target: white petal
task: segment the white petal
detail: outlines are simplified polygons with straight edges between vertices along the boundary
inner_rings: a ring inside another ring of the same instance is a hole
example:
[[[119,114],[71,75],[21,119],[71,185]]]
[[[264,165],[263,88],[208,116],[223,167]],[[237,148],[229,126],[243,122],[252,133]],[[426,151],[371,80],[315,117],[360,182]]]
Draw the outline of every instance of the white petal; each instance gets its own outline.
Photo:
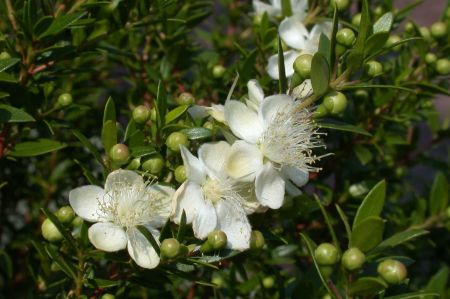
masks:
[[[288,194],[292,197],[296,197],[301,195],[302,193],[302,191],[294,184],[290,181],[289,180],[285,180],[285,189]]]
[[[279,172],[272,167],[271,163],[266,163],[256,177],[255,185],[256,195],[259,201],[262,205],[267,206],[273,209],[277,209],[281,207],[283,203],[285,190],[285,183]]]
[[[310,79],[306,79],[299,85],[293,89],[292,94],[294,98],[300,99],[304,99],[312,95],[313,93],[313,91],[311,81]]]
[[[218,203],[216,208],[218,221],[217,229],[224,231],[227,236],[227,247],[237,250],[244,250],[249,248],[250,237],[251,235],[251,227],[248,220],[245,212],[242,206],[241,207],[238,203],[231,200],[223,200]]]
[[[105,196],[104,190],[100,187],[93,185],[88,185],[86,186],[79,187],[70,191],[69,196],[69,201],[71,206],[74,210],[76,214],[85,220],[91,222],[96,222],[105,219],[105,215],[100,209],[99,205],[100,201],[104,200]]]
[[[247,85],[248,91],[249,100],[247,101],[247,105],[252,107],[255,110],[257,110],[264,98],[264,93],[258,81],[254,79],[248,81]]]
[[[233,133],[238,137],[245,140],[249,142],[255,143],[261,135],[262,131],[262,127],[258,120],[257,113],[251,109],[247,107],[244,103],[234,100],[230,100],[225,103],[225,119]]]
[[[223,141],[219,141],[219,142],[203,144],[198,150],[199,159],[205,167],[207,172],[210,177],[221,178],[225,178],[226,175],[224,171],[224,164],[227,158],[230,151],[230,146],[227,142]]]
[[[235,183],[234,186],[235,190],[237,191],[240,196],[240,201],[238,202],[244,209],[246,213],[247,214],[251,214],[260,210],[261,206],[259,202],[256,197],[254,185],[253,181],[249,183]]]
[[[183,160],[186,171],[186,175],[189,180],[200,184],[204,181],[206,177],[206,173],[203,165],[197,157],[193,156],[191,152],[185,147],[184,146],[180,146],[181,151],[181,155]]]
[[[225,123],[224,108],[224,106],[220,104],[212,104],[211,107],[205,107],[206,112],[217,121],[223,123]]]
[[[151,211],[151,216],[150,223],[155,227],[162,227],[170,216],[172,211],[171,206],[172,201],[175,191],[172,187],[157,184],[147,187],[147,191],[150,197]]]
[[[205,200],[202,205],[197,205],[197,214],[193,217],[192,227],[196,238],[203,239],[207,237],[208,233],[212,232],[216,228],[217,222],[217,218],[215,208],[209,200]]]
[[[143,178],[138,174],[135,171],[119,169],[112,172],[107,176],[105,184],[105,193],[109,192],[113,188],[122,188],[121,186],[133,186],[138,189],[140,186],[144,186]]]
[[[281,14],[281,9],[263,2],[258,0],[253,0],[253,6],[254,10],[257,15],[262,15],[266,12],[269,17],[273,18]]]
[[[192,223],[194,217],[197,213],[198,208],[204,204],[203,195],[202,191],[200,187],[197,183],[188,181],[182,184],[176,192],[173,199],[173,218],[175,223],[179,224],[180,222],[183,210],[185,211],[186,215],[186,223]]]
[[[291,96],[283,94],[279,94],[277,95],[273,95],[265,98],[260,108],[259,112],[259,116],[266,128],[270,124],[278,113],[283,112],[291,105],[294,103],[294,99]]]
[[[326,21],[324,22],[320,22],[313,26],[309,35],[309,39],[313,40],[320,39],[320,35],[323,33],[324,34],[329,38],[330,38],[332,31],[332,22]]]
[[[295,16],[294,16],[283,19],[279,26],[279,33],[282,40],[290,47],[299,50],[303,49],[305,46],[305,42],[309,35],[307,30],[301,19]]]
[[[293,65],[296,58],[300,55],[298,52],[294,51],[286,51],[284,53],[285,71],[286,77],[291,77],[294,73]],[[269,58],[267,67],[267,71],[270,77],[277,80],[279,79],[278,62],[278,55],[276,54],[274,55],[273,55]]]
[[[308,7],[308,1],[306,0],[291,0],[291,6],[293,14],[295,15],[302,20],[304,19],[306,15],[306,11]]]
[[[256,174],[262,166],[263,162],[263,158],[262,154],[256,145],[248,143],[242,140],[238,140],[231,146],[229,154],[225,163],[225,170],[228,175],[233,178],[236,179],[249,182],[254,180]]]
[[[160,258],[149,241],[146,238],[138,229],[133,227],[127,230],[128,242],[128,251],[131,257],[136,263],[138,265],[144,268],[151,269],[155,268],[160,262]],[[154,230],[149,231],[151,232],[155,240],[159,244],[159,237]]]
[[[111,252],[117,251],[125,248],[127,244],[127,237],[125,231],[119,226],[115,224],[107,222],[102,223],[96,223],[89,228],[88,232],[88,236],[90,241],[96,248],[104,251]]]
[[[282,5],[281,1],[283,0],[270,0],[270,2],[272,5],[272,6],[276,7],[276,8],[281,10],[282,9]]]
[[[288,166],[283,166],[282,171],[293,183],[299,187],[300,187],[306,184],[309,180],[309,172],[300,169],[296,167]]]

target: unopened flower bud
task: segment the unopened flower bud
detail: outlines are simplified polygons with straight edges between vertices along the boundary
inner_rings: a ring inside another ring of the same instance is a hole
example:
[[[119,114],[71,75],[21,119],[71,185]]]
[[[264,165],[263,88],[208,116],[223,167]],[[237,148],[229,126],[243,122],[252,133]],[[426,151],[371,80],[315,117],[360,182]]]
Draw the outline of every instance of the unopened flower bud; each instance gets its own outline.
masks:
[[[357,13],[359,14],[354,15],[352,19],[352,25],[356,26],[354,27],[359,27],[361,20],[361,13]]]
[[[166,140],[166,144],[169,149],[175,152],[180,152],[180,145],[187,147],[189,146],[189,141],[185,133],[179,132],[174,132],[170,134]]]
[[[56,213],[56,215],[58,219],[61,223],[71,223],[75,216],[74,210],[69,206],[63,206],[65,207],[61,207]]]
[[[365,262],[366,258],[364,254],[357,248],[350,248],[343,253],[342,260],[342,264],[344,268],[350,271],[353,271],[361,268]]]
[[[71,105],[73,101],[72,95],[69,93],[64,93],[60,95],[59,96],[57,100],[57,104],[62,107],[65,107]]]
[[[319,265],[330,266],[336,264],[339,260],[339,254],[338,250],[333,244],[329,243],[323,243],[318,246],[314,252],[314,255],[316,260]]]
[[[273,287],[275,283],[275,280],[273,276],[268,276],[264,278],[263,277],[262,283],[264,287],[264,288],[269,289]]]
[[[263,235],[260,231],[257,230],[253,230],[251,233],[250,246],[251,249],[258,250],[263,248],[265,244],[265,239]]]
[[[176,103],[179,105],[190,105],[194,103],[195,102],[195,98],[194,97],[191,93],[186,92],[182,92],[176,99]]]
[[[224,74],[226,70],[222,65],[215,65],[213,68],[212,73],[214,78],[218,79],[223,77]]]
[[[309,54],[303,54],[296,58],[294,62],[293,67],[296,73],[297,73],[303,78],[310,78],[311,66],[313,56]]]
[[[120,165],[121,165],[125,164],[128,160],[130,155],[128,147],[124,144],[117,144],[112,147],[111,148],[109,153],[112,160],[114,162]]]
[[[181,165],[177,167],[174,172],[175,178],[175,180],[179,183],[183,183],[187,178],[186,174],[186,170],[184,166],[185,165]]]
[[[159,155],[151,157],[143,162],[141,168],[145,171],[150,173],[151,174],[156,175],[160,173],[164,166],[164,162],[163,158]]]
[[[396,260],[389,259],[383,261],[378,265],[377,270],[377,271],[384,280],[390,284],[399,284],[405,280],[407,276],[407,270],[403,263],[400,262]]]
[[[383,70],[382,64],[374,60],[370,60],[372,61],[368,61],[365,65],[365,70],[367,75],[372,78],[378,76],[382,74]]]
[[[161,244],[160,251],[161,249],[161,255],[170,259],[177,257],[180,252],[180,245],[179,241],[174,238],[170,238],[168,239],[164,239]]]
[[[227,238],[226,234],[222,231],[213,231],[208,234],[207,242],[210,243],[210,244],[214,251],[215,250],[219,250],[226,246],[227,242]]]
[[[146,123],[150,116],[150,109],[147,107],[143,105],[139,105],[133,110],[132,115],[134,121],[139,124],[143,124]]]
[[[49,218],[48,218],[43,221],[43,222],[41,226],[41,229],[43,237],[47,240],[51,242],[55,242],[59,241],[63,239],[63,236],[58,229],[54,224]]]
[[[0,53],[0,60],[8,59],[11,58],[10,54],[7,52],[4,51]]]
[[[440,21],[433,24],[432,23],[431,30],[431,34],[434,38],[439,39],[447,36],[448,32],[448,29],[446,23]]]
[[[444,58],[437,60],[436,65],[435,67],[437,72],[441,75],[446,75],[450,74],[450,60],[445,58]]]
[[[333,114],[337,114],[342,112],[346,109],[347,103],[347,99],[346,97],[343,93],[335,91],[334,92],[328,93],[325,97],[323,103],[323,104],[327,110]]]
[[[336,35],[336,39],[338,43],[346,47],[351,47],[353,44],[356,38],[354,33],[353,30],[352,30],[348,28],[344,28],[340,30],[339,30]]]

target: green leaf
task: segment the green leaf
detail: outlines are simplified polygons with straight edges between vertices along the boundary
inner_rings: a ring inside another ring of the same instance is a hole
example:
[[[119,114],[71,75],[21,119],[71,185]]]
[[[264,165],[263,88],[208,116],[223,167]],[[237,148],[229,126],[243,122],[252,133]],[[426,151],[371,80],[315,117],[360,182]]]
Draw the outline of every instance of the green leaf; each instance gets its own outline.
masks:
[[[374,23],[373,27],[373,31],[374,33],[383,32],[389,32],[392,26],[393,22],[393,14],[390,12],[388,12],[384,14]]]
[[[184,209],[182,212],[177,236],[177,240],[181,243],[183,242],[185,235],[187,227],[186,224],[186,214]]]
[[[164,122],[165,120],[164,116],[166,115],[167,105],[167,100],[166,93],[163,86],[161,81],[158,82],[157,92],[156,103],[155,102],[157,109],[156,108],[157,116],[157,126],[160,130],[165,124]]]
[[[395,89],[409,92],[413,93],[417,92],[415,90],[399,86],[391,85],[386,85],[368,84],[359,84],[355,85],[350,85],[342,87],[341,90],[350,90],[357,89],[376,88]]]
[[[327,60],[323,54],[317,52],[313,55],[311,66],[311,82],[313,90],[315,95],[319,97],[327,92],[329,86],[330,76],[330,69]]]
[[[440,298],[440,295],[436,293],[427,292],[419,291],[420,292],[408,293],[396,296],[384,297],[384,299],[425,299]]]
[[[318,52],[322,54],[326,59],[328,63],[328,65],[330,65],[331,57],[331,42],[330,40],[325,34],[321,33],[319,43]]]
[[[117,129],[116,122],[110,120],[103,123],[102,134],[101,132],[102,143],[106,153],[109,157],[109,152],[112,147],[116,144],[117,144]]]
[[[13,66],[21,60],[18,58],[7,58],[9,59],[4,59],[0,60],[0,72],[2,72],[8,69]]]
[[[395,22],[398,23],[399,23],[404,19],[410,15],[412,10],[423,2],[423,0],[417,0],[405,6],[397,11],[395,15]]]
[[[441,298],[445,298],[446,287],[449,277],[449,267],[447,266],[443,266],[437,273],[432,276],[427,285],[425,289],[426,291],[433,292],[437,293],[441,295]],[[425,296],[420,298],[428,299],[432,298],[432,296]]]
[[[362,145],[358,144],[356,145],[355,145],[353,149],[357,157],[361,163],[362,165],[366,165],[372,160],[373,156],[370,150],[366,147]]]
[[[449,196],[448,191],[449,193],[449,188],[447,179],[442,172],[438,172],[435,177],[433,183],[430,194],[430,200],[429,204],[430,214],[435,215],[445,211],[448,205]]]
[[[368,136],[372,136],[372,134],[371,134],[360,127],[344,123],[344,122],[333,120],[322,120],[316,124],[321,128],[330,129],[332,129],[342,131],[350,132],[354,133]]]
[[[109,288],[113,287],[118,286],[123,282],[119,280],[110,280],[95,278],[97,279],[94,279],[95,286],[99,288]]]
[[[192,127],[194,128],[184,129],[182,130],[183,134],[184,132],[190,140],[195,140],[208,138],[212,136],[212,134],[211,130],[201,127]]]
[[[35,120],[33,117],[24,111],[8,105],[4,104],[0,104],[0,123],[9,123],[30,122],[34,122]]]
[[[384,290],[388,287],[387,283],[380,279],[373,277],[363,277],[349,285],[348,294],[351,296],[358,295],[363,296],[367,296],[371,295],[373,296]]]
[[[10,95],[10,94],[6,92],[0,91],[0,99],[3,98],[9,97]]]
[[[95,158],[101,165],[103,165],[103,161],[100,154],[97,149],[81,132],[77,130],[72,130],[73,135],[81,142],[83,146],[87,148],[88,150]]]
[[[109,97],[105,105],[103,117],[103,123],[104,123],[110,120],[115,122],[116,120],[116,111],[115,104],[114,100],[110,97]]]
[[[336,234],[333,228],[333,224],[330,220],[330,218],[322,203],[318,197],[319,196],[314,195],[314,198],[321,211],[326,223],[334,244],[338,249],[340,248],[338,240],[336,236]]]
[[[362,51],[351,50],[346,60],[347,65],[347,69],[351,72],[352,72],[359,68],[362,64],[364,60],[364,52]]]
[[[285,71],[284,57],[284,54],[280,37],[278,37],[278,62],[279,82],[279,93],[286,93],[288,84]]]
[[[364,51],[364,57],[370,56],[378,51],[383,48],[385,44],[389,37],[389,32],[379,32],[374,34],[367,39]]]
[[[367,0],[363,0],[362,3],[361,18],[360,25],[358,29],[358,34],[356,39],[354,49],[359,53],[363,53],[364,51],[365,43],[367,36],[369,33],[370,25],[369,6]]]
[[[350,239],[351,235],[351,229],[349,224],[348,219],[345,213],[342,209],[337,203],[335,206],[341,219],[344,224],[345,230],[346,230],[347,238]]]
[[[177,119],[185,113],[190,106],[188,105],[181,105],[168,112],[165,116],[165,123],[166,125],[172,122]]]
[[[55,35],[61,32],[73,24],[78,20],[87,14],[87,12],[76,12],[78,13],[74,13],[60,16],[54,19],[50,25],[39,37],[39,39],[41,39],[48,36]]]
[[[17,83],[18,81],[15,77],[5,72],[0,72],[0,82],[13,83]]]
[[[366,252],[376,247],[382,240],[384,229],[384,221],[379,217],[372,216],[365,219],[355,226],[354,225],[349,244],[349,248],[356,247],[362,251]]]
[[[292,16],[292,12],[291,1],[289,0],[281,0],[282,8],[282,13],[284,17],[287,17]]]
[[[333,17],[333,24],[332,28],[333,28],[331,36],[330,47],[330,66],[332,73],[335,67],[336,52],[335,50],[337,42],[336,40],[336,36],[338,29],[339,22],[338,18],[337,9],[336,5],[334,6]]]
[[[144,226],[142,225],[138,225],[137,228],[144,236],[150,243],[158,255],[160,255],[160,249],[158,243],[154,238],[154,237],[150,231]]]
[[[74,162],[82,169],[83,174],[90,184],[100,186],[102,186],[102,184],[96,179],[95,178],[87,167],[85,167],[82,163],[75,159],[74,158]]]
[[[39,139],[35,141],[23,142],[15,145],[15,147],[8,154],[15,157],[27,157],[36,156],[44,154],[62,149],[66,147],[66,144],[56,141],[48,139]]]
[[[3,250],[0,249],[0,270],[5,274],[8,279],[11,279],[13,275],[13,265],[11,259],[7,253]]]
[[[145,156],[148,156],[157,153],[157,152],[153,147],[146,145],[148,146],[140,146],[132,147],[130,148],[131,154],[132,157],[137,158]]]
[[[354,219],[353,225],[353,229],[362,222],[369,217],[380,216],[383,208],[385,199],[386,191],[386,183],[384,179],[375,185],[367,195],[363,201],[358,209]]]
[[[60,253],[55,250],[50,244],[45,245],[45,249],[48,255],[58,266],[67,276],[75,280],[77,279],[75,267],[67,262],[68,259],[63,258]]]
[[[421,229],[410,229],[412,230],[407,230],[397,233],[381,242],[377,247],[378,250],[378,248],[383,249],[395,247],[399,245],[429,233],[428,231]]]

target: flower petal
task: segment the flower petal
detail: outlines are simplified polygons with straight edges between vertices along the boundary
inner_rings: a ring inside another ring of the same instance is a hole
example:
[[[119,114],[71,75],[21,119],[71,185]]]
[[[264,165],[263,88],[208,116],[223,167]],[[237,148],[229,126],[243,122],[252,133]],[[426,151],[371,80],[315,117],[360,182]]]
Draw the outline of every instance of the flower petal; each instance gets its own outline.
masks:
[[[186,171],[187,178],[191,181],[193,181],[200,184],[204,181],[206,177],[206,173],[203,165],[197,157],[193,156],[191,152],[185,147],[184,146],[180,146],[181,151],[181,155],[183,160]]]
[[[279,33],[282,40],[290,47],[299,50],[305,49],[306,41],[309,35],[308,31],[302,21],[302,19],[295,16],[290,17],[286,18],[280,23],[279,28]]]
[[[137,228],[132,227],[127,230],[128,242],[128,251],[131,257],[136,263],[138,265],[144,268],[151,269],[155,268],[160,262],[160,258],[149,241],[146,238]],[[154,230],[150,230],[155,240],[159,244],[159,233]]]
[[[76,214],[85,220],[91,222],[96,222],[101,220],[105,220],[105,214],[101,211],[100,206],[100,202],[105,199],[105,194],[104,190],[100,187],[93,185],[88,185],[76,188],[70,191],[69,196],[69,201],[71,206],[74,210]]]
[[[199,159],[205,167],[207,172],[210,177],[220,178],[224,178],[226,175],[224,171],[224,165],[230,151],[230,146],[227,142],[223,141],[219,141],[219,142],[203,144],[198,150]]]
[[[303,170],[296,167],[288,166],[282,166],[282,171],[293,183],[299,187],[300,187],[306,184],[309,180],[309,172]]]
[[[291,0],[291,6],[293,14],[303,21],[306,16],[306,11],[308,7],[308,1],[306,0]]]
[[[239,204],[243,207],[247,215],[255,212],[260,211],[261,205],[257,199],[255,192],[254,183],[253,181],[251,182],[242,182],[236,183],[234,184],[234,188],[239,195],[240,195],[237,199]]]
[[[149,219],[152,226],[157,227],[162,227],[170,216],[172,211],[171,206],[172,201],[175,191],[172,187],[156,184],[151,186],[147,187],[147,191],[149,195],[150,199],[151,219]]]
[[[125,248],[127,244],[127,237],[125,231],[119,226],[115,224],[108,222],[102,223],[96,223],[89,228],[88,233],[88,237],[91,243],[98,249],[103,251],[112,252],[120,250]]]
[[[262,15],[266,12],[269,17],[273,18],[281,14],[281,9],[263,2],[258,0],[253,0],[253,8],[257,16],[258,15]]]
[[[281,207],[283,203],[285,191],[285,183],[279,172],[273,167],[271,163],[266,163],[256,177],[255,185],[256,195],[259,201],[262,205],[270,207],[272,209],[277,209]]]
[[[311,81],[310,79],[306,79],[299,85],[294,88],[292,92],[293,97],[299,99],[304,99],[312,95],[313,93],[313,91]]]
[[[294,184],[290,181],[286,179],[285,180],[285,189],[289,196],[290,195],[292,197],[296,197],[301,195],[302,193],[302,191]]]
[[[247,102],[247,106],[248,106],[256,111],[257,111],[260,105],[264,98],[264,93],[258,81],[254,79],[248,81],[247,85],[249,98]]]
[[[134,171],[128,170],[119,169],[112,172],[107,176],[105,184],[105,192],[107,193],[114,188],[121,188],[127,186],[132,186],[138,189],[139,188],[144,186],[144,182],[142,177]]]
[[[185,211],[186,215],[186,223],[192,223],[194,217],[197,213],[198,207],[204,204],[202,191],[199,185],[194,182],[189,181],[182,184],[176,192],[173,198],[173,207],[172,209],[173,213],[172,217],[175,223],[179,224],[180,222],[183,210]]]
[[[205,107],[206,112],[217,121],[225,124],[224,107],[222,104],[212,104],[211,107]]]
[[[294,103],[294,99],[290,96],[285,94],[279,94],[273,95],[265,98],[261,106],[258,114],[261,120],[266,127],[270,124],[278,113],[285,111],[287,107],[288,107]]]
[[[286,77],[291,77],[294,73],[293,65],[296,58],[300,55],[298,52],[294,51],[287,51],[282,55],[284,55],[285,71]],[[270,57],[268,61],[268,64],[266,69],[270,77],[274,79],[279,80],[278,59],[278,55],[276,54]]]
[[[217,212],[218,224],[216,229],[221,230],[227,235],[227,247],[237,250],[244,250],[249,248],[250,239],[251,233],[251,227],[243,207],[238,204],[238,203],[231,200],[222,200],[216,205]]]
[[[233,133],[238,137],[245,140],[249,142],[255,143],[261,135],[262,131],[262,127],[258,120],[257,113],[253,110],[248,107],[243,103],[235,100],[230,100],[225,103],[225,119]]]
[[[207,237],[208,233],[212,232],[216,228],[217,222],[217,218],[215,208],[209,200],[205,200],[202,204],[197,206],[197,214],[194,216],[192,224],[193,231],[196,238],[203,239]]]
[[[332,32],[332,28],[333,28],[332,22],[326,21],[318,23],[317,24],[313,26],[309,35],[309,39],[314,40],[319,40],[322,33],[325,34],[329,39],[330,37]]]
[[[225,170],[228,175],[232,178],[242,181],[250,182],[254,180],[256,174],[263,165],[263,157],[261,152],[256,145],[248,143],[242,140],[238,140],[231,146],[229,154],[225,163]]]

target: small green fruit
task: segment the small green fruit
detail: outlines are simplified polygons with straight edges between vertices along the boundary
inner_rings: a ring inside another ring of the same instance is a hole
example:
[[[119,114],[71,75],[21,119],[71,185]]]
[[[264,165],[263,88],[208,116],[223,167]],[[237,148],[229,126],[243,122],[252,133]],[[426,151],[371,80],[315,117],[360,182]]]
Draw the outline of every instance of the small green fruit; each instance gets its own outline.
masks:
[[[396,260],[389,259],[382,261],[378,266],[377,271],[384,280],[390,284],[399,284],[405,280],[407,276],[407,270],[403,263],[400,262]]]
[[[112,147],[111,148],[109,153],[112,160],[119,165],[121,165],[125,164],[128,160],[130,155],[128,147],[124,144],[117,144]]]
[[[450,60],[445,58],[443,58],[438,60],[437,59],[436,66],[436,71],[441,75],[446,75],[450,74]]]
[[[353,30],[352,30],[348,28],[343,28],[337,32],[336,37],[337,42],[342,45],[348,47],[352,46],[356,38],[354,33]]]
[[[448,29],[446,23],[442,22],[437,22],[431,25],[431,34],[434,38],[439,39],[447,36],[448,32]]]
[[[314,255],[316,260],[319,265],[328,266],[330,266],[336,264],[339,260],[339,254],[338,250],[333,244],[329,243],[323,243],[318,246],[314,252]]]
[[[186,92],[182,92],[176,99],[176,103],[179,105],[191,105],[195,102],[195,98],[194,97],[191,93]]]
[[[50,266],[50,270],[54,272],[58,272],[62,270],[61,269],[59,266],[56,262],[52,262]]]
[[[57,100],[57,104],[62,107],[65,107],[71,105],[73,101],[72,95],[69,93],[64,93],[60,95],[59,96]]]
[[[425,62],[428,64],[434,64],[437,60],[437,56],[433,53],[427,53],[425,56]]]
[[[7,52],[4,51],[0,53],[0,60],[8,59],[11,58],[10,54]]]
[[[433,39],[431,35],[430,30],[426,27],[420,27],[419,30],[420,34],[423,38],[425,42],[429,43],[433,41]]]
[[[325,295],[320,299],[332,299],[332,298],[329,294],[327,294]]]
[[[103,294],[101,298],[102,299],[114,299],[116,298],[113,294],[105,293],[107,294]]]
[[[347,49],[346,47],[338,43],[336,45],[335,51],[337,56],[342,56],[340,55],[344,54]]]
[[[170,259],[177,257],[180,252],[180,245],[179,241],[174,238],[170,238],[168,239],[164,239],[161,244],[160,251],[161,249],[161,255]]]
[[[275,278],[274,280],[273,276],[268,276],[263,278],[262,283],[264,287],[264,288],[269,289],[273,287],[275,283]]]
[[[203,243],[200,247],[200,251],[204,254],[208,253],[214,250],[212,247],[212,245],[207,241]]]
[[[175,178],[175,179],[178,183],[182,183],[187,180],[186,171],[186,167],[185,169],[184,165],[181,165],[177,167],[174,172]]]
[[[332,274],[334,270],[333,266],[325,266],[321,265],[319,266],[320,272],[324,278],[328,279]]]
[[[336,6],[339,11],[341,11],[345,9],[349,6],[349,0],[334,0],[333,2]]]
[[[354,27],[358,27],[360,26],[361,18],[361,13],[357,13],[359,14],[355,14],[352,19],[352,25],[356,26]]]
[[[323,103],[324,107],[330,112],[333,114],[338,114],[342,112],[346,109],[347,104],[347,100],[346,96],[342,93],[341,92],[333,91],[325,96]]]
[[[136,158],[132,159],[130,163],[127,165],[127,169],[132,170],[136,170],[141,166],[140,159],[141,158]]]
[[[50,242],[55,242],[59,241],[63,239],[63,236],[54,224],[49,218],[48,218],[43,221],[43,222],[41,226],[41,229],[43,237]]]
[[[291,88],[293,88],[301,84],[304,80],[301,75],[295,72],[291,78],[291,80],[290,84]]]
[[[342,260],[342,264],[344,268],[350,271],[353,271],[361,268],[365,262],[366,258],[364,254],[357,248],[350,248],[343,253]]]
[[[160,173],[164,166],[164,162],[163,158],[159,155],[150,158],[143,162],[141,167],[142,167],[143,170],[150,173],[151,174],[156,175]]]
[[[215,65],[212,70],[213,77],[217,79],[222,78],[226,70],[222,65]]]
[[[293,67],[296,73],[297,73],[303,78],[309,78],[310,76],[311,68],[311,64],[313,56],[309,54],[303,54],[296,58],[294,62]]]
[[[359,89],[355,91],[354,95],[357,99],[362,100],[366,100],[369,96],[367,91],[363,89]]]
[[[143,124],[146,123],[150,116],[150,109],[147,107],[143,105],[139,105],[133,110],[132,115],[134,121],[139,124]]]
[[[401,40],[400,36],[396,35],[391,35],[386,42],[386,46],[391,46],[401,41]],[[400,50],[401,46],[402,45],[398,45],[393,47],[393,50],[396,51]]]
[[[413,33],[415,29],[415,27],[413,23],[411,22],[407,22],[405,25],[405,31],[408,33]]]
[[[72,227],[77,228],[75,227],[79,227],[83,224],[84,220],[81,217],[77,216],[76,216],[71,223]]]
[[[365,70],[367,75],[372,78],[381,75],[383,72],[383,66],[378,62],[374,60],[370,61],[368,61],[365,65]]]
[[[211,246],[213,249],[214,250],[219,250],[225,247],[227,243],[227,238],[226,234],[222,231],[213,231],[208,234],[207,241]]]
[[[250,248],[254,250],[259,250],[263,248],[265,244],[265,239],[263,235],[260,231],[256,230],[253,230],[251,233],[250,244]]]
[[[63,206],[65,207],[61,207],[56,213],[56,215],[58,219],[61,223],[71,223],[75,216],[74,210],[69,206]]]
[[[166,140],[166,144],[169,149],[175,152],[180,152],[180,145],[187,147],[189,146],[189,141],[186,135],[186,134],[179,132],[174,132],[170,134]]]
[[[211,283],[215,284],[218,288],[220,288],[224,285],[224,281],[222,277],[218,275],[217,275],[213,276],[213,277],[211,281]]]

